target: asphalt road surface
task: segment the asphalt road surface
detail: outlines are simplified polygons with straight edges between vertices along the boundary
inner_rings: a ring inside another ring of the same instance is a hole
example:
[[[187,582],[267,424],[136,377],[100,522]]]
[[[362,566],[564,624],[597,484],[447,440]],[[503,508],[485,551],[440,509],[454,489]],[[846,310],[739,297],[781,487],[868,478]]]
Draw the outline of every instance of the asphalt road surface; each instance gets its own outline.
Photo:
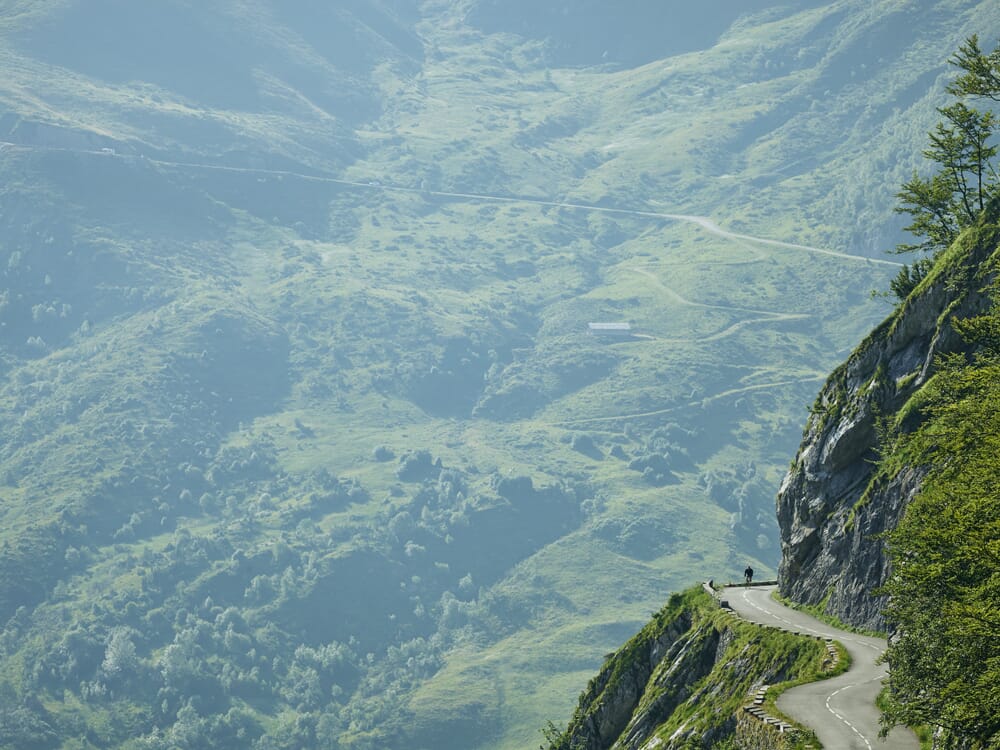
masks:
[[[912,731],[897,726],[885,739],[879,737],[879,713],[875,701],[887,673],[885,665],[876,665],[876,661],[887,645],[885,639],[863,636],[838,629],[801,612],[788,608],[770,597],[776,586],[728,587],[722,595],[736,613],[746,620],[808,635],[832,638],[845,646],[852,660],[850,669],[839,676],[790,689],[778,697],[777,706],[781,711],[814,731],[826,750],[919,750],[919,743]]]

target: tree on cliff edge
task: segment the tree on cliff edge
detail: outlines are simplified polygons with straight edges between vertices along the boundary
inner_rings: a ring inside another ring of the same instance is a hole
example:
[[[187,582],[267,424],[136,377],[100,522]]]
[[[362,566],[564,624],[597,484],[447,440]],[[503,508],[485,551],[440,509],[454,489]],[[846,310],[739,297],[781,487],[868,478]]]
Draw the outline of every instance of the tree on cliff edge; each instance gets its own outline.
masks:
[[[924,239],[919,243],[899,246],[898,251],[939,250],[948,247],[963,228],[972,224],[985,209],[990,197],[997,193],[999,184],[992,162],[998,147],[989,143],[997,128],[997,121],[991,112],[981,112],[960,102],[937,110],[944,118],[929,135],[930,145],[922,154],[940,166],[940,171],[929,178],[922,178],[915,174],[896,196],[902,201],[896,212],[909,213],[914,218],[906,230]]]
[[[911,215],[911,222],[905,229],[917,238],[918,242],[898,244],[896,252],[919,252],[933,255],[948,247],[963,229],[975,223],[996,196],[1000,195],[1000,179],[994,161],[999,149],[993,141],[1000,124],[993,112],[968,106],[965,100],[972,99],[1000,102],[1000,45],[988,55],[982,51],[976,36],[971,36],[949,61],[963,73],[948,86],[948,92],[958,99],[953,104],[937,109],[942,118],[929,134],[929,144],[922,155],[936,165],[937,172],[925,178],[915,172],[896,195],[900,202],[895,212]],[[929,258],[922,258],[910,266],[905,266],[891,284],[892,291],[902,300],[917,285],[932,265]]]

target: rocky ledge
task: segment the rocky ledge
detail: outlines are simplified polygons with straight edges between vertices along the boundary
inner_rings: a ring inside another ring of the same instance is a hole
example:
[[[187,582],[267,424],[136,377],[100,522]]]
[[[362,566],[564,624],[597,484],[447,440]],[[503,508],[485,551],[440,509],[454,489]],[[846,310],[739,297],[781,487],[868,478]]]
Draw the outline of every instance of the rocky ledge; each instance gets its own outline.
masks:
[[[984,225],[968,230],[937,262],[929,275],[881,326],[877,328],[829,378],[815,402],[799,451],[778,493],[777,508],[782,550],[779,578],[780,593],[801,604],[822,605],[827,613],[858,627],[883,630],[882,603],[874,592],[887,580],[888,568],[881,532],[893,528],[920,485],[921,469],[903,466],[890,472],[878,469],[880,440],[893,430],[911,430],[919,416],[915,398],[933,374],[937,356],[967,348],[953,326],[954,320],[981,313],[990,303],[984,288],[995,273],[999,233],[995,226]]]

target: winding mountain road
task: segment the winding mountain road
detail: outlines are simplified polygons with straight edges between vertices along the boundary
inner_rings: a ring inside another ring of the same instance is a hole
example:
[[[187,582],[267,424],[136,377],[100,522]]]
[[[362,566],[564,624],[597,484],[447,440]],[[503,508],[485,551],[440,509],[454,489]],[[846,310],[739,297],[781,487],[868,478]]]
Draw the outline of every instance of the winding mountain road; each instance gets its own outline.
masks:
[[[829,377],[825,374],[816,374],[798,378],[780,381],[754,384],[728,390],[673,406],[644,412],[623,414],[599,417],[589,417],[554,421],[548,424],[556,426],[563,426],[605,423],[646,418],[665,415],[687,408],[703,406],[725,397],[774,388],[784,387],[803,383],[824,381]]]
[[[632,267],[626,269],[649,279],[671,299],[678,305],[738,314],[750,314],[762,316],[740,320],[713,334],[696,338],[674,338],[652,337],[668,343],[685,343],[696,341],[703,343],[719,340],[735,334],[743,328],[750,325],[809,319],[812,315],[797,313],[785,313],[749,308],[702,303],[687,299],[663,282],[658,275],[642,267]]]
[[[875,663],[886,647],[886,639],[864,636],[841,630],[779,603],[770,597],[776,586],[729,587],[723,595],[733,610],[745,620],[804,634],[836,639],[846,648],[852,660],[851,668],[839,676],[789,689],[778,698],[777,705],[780,710],[801,724],[815,731],[826,750],[919,750],[919,742],[912,731],[897,726],[885,740],[879,737],[879,711],[874,703],[887,673],[886,665]]]
[[[695,224],[710,233],[748,247],[748,243],[829,256],[855,262],[901,267],[901,263],[879,258],[871,258],[855,254],[728,231],[706,216],[597,205],[588,203],[555,200],[526,196],[435,190],[399,184],[385,183],[380,180],[351,179],[319,173],[309,174],[296,171],[150,158],[130,153],[119,153],[111,149],[87,149],[0,141],[0,151],[8,149],[73,153],[130,161],[140,160],[152,165],[182,169],[202,170],[296,179],[388,193],[409,193],[441,198],[485,202],[530,205],[657,219]],[[651,200],[650,204],[662,205],[661,201]]]

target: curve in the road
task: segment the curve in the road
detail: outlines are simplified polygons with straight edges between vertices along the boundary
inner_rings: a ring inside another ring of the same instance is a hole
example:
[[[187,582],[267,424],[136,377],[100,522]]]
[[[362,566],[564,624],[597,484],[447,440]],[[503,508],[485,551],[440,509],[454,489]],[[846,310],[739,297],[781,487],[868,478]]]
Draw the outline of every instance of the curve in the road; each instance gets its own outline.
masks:
[[[803,613],[783,605],[772,598],[773,586],[740,587],[728,588],[724,596],[733,610],[745,620],[793,632],[835,639],[845,647],[852,660],[850,669],[836,677],[796,687],[784,692],[777,700],[777,707],[803,725],[813,729],[823,746],[829,750],[919,750],[919,742],[911,730],[897,727],[884,739],[879,737],[879,712],[874,702],[888,673],[885,666],[877,661],[886,648],[885,639],[861,635],[842,630]]]
[[[195,162],[170,161],[165,159],[145,158],[146,163],[159,166],[287,177],[371,190],[423,194],[427,196],[488,202],[530,204],[551,207],[692,223],[715,235],[737,242],[750,242],[780,248],[825,255],[855,261],[897,267],[902,267],[901,263],[805,245],[732,232],[723,229],[708,217],[695,215],[601,206],[590,204],[527,197],[465,192],[426,190],[421,188],[390,184],[375,180],[367,181],[333,177],[321,174],[308,174],[287,170],[232,166]],[[91,154],[106,158],[133,159],[142,157],[110,151],[104,151],[0,142],[1,147]]]
[[[805,383],[825,380],[827,375],[817,375],[788,380],[750,385],[732,389],[682,404],[646,412],[552,421],[548,424],[556,426],[562,426],[599,423],[607,423],[622,420],[631,420],[663,415],[678,411],[682,409],[706,405],[722,398],[739,394]]]
[[[712,334],[695,338],[657,338],[666,343],[687,343],[695,341],[703,343],[716,341],[733,335],[749,325],[773,323],[807,319],[814,316],[797,313],[784,313],[755,309],[695,302],[684,297],[675,290],[664,283],[656,274],[642,267],[632,267],[624,269],[647,277],[678,305],[721,311],[734,314],[752,314],[764,316],[756,318],[746,318],[736,322]]]
[[[664,283],[660,277],[652,271],[641,266],[630,266],[623,269],[644,276],[649,279],[665,292],[670,298],[680,305],[727,312],[751,314],[768,316],[778,319],[798,319],[812,317],[804,314],[781,313],[770,310],[766,310],[727,305],[704,303],[687,299],[671,287]]]

